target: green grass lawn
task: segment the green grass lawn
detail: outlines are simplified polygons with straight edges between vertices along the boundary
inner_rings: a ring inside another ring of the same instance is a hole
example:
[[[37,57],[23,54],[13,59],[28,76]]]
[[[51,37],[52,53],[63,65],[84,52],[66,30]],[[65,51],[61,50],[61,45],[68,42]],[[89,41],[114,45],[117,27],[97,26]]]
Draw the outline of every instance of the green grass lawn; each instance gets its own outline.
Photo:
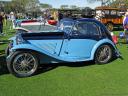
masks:
[[[10,74],[8,72],[5,66],[6,64],[5,60],[4,51],[7,45],[8,41],[7,42],[6,40],[14,34],[14,30],[9,30],[9,28],[5,28],[6,32],[7,30],[7,35],[1,38],[0,36],[0,40],[5,40],[6,42],[4,44],[0,44],[0,96],[128,96],[128,48],[126,44],[118,45],[118,48],[122,54],[124,60],[118,59],[108,64],[102,65],[96,65],[89,62],[85,62],[85,64],[77,63],[79,64],[60,64],[57,66],[52,66],[47,70],[41,71],[41,68],[39,74],[28,78],[17,78]]]

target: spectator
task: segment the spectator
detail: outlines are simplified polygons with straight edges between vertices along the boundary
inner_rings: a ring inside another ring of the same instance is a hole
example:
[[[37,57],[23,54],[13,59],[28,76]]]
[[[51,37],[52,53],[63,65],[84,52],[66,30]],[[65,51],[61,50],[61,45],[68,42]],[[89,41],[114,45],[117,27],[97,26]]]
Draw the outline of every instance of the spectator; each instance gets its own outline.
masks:
[[[3,12],[1,12],[0,15],[0,35],[3,34]]]
[[[59,12],[58,13],[58,20],[61,21],[59,20],[63,19],[63,14]]]
[[[13,27],[12,25],[13,28],[14,30],[15,26],[15,20],[16,20],[15,16],[13,12],[10,13],[10,18],[12,22]]]
[[[128,43],[128,12],[126,12],[124,17],[123,22],[124,31],[126,39],[126,43]]]
[[[5,13],[3,16],[3,21],[5,27],[7,24],[7,15]]]

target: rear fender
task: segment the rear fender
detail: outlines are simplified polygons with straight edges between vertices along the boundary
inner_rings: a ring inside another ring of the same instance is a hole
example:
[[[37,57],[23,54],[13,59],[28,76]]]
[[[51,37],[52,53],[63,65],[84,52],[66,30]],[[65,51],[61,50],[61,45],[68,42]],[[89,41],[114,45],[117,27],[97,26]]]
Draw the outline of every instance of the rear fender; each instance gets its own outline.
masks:
[[[114,48],[115,52],[117,52],[118,51],[115,45],[111,40],[107,39],[102,39],[104,40],[100,40],[93,48],[91,52],[91,58],[89,59],[94,60],[95,54],[95,53],[98,48],[99,47],[104,44],[108,44]]]

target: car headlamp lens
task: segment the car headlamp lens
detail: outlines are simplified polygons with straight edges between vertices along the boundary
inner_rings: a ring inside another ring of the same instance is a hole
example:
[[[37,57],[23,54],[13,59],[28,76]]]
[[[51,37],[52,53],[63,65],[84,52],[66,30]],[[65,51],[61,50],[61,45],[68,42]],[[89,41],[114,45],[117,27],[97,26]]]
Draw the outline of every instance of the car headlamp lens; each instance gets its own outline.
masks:
[[[16,35],[16,44],[21,44],[25,42],[21,36],[22,35],[18,35],[17,37]]]
[[[9,46],[8,46],[10,50],[13,46],[13,40],[10,40]]]

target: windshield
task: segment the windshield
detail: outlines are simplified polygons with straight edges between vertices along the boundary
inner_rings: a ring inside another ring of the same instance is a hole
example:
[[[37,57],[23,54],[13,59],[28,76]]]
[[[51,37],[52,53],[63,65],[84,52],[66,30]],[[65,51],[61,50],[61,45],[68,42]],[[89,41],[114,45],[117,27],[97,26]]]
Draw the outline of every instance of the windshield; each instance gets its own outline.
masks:
[[[21,26],[24,28],[29,30],[33,32],[34,31],[50,31],[48,30],[53,31],[57,29],[56,26],[48,25],[28,25],[26,26]]]
[[[63,20],[59,22],[58,26],[58,30],[60,30],[66,32],[66,33],[72,30],[74,24],[73,20],[67,21],[63,21]]]

